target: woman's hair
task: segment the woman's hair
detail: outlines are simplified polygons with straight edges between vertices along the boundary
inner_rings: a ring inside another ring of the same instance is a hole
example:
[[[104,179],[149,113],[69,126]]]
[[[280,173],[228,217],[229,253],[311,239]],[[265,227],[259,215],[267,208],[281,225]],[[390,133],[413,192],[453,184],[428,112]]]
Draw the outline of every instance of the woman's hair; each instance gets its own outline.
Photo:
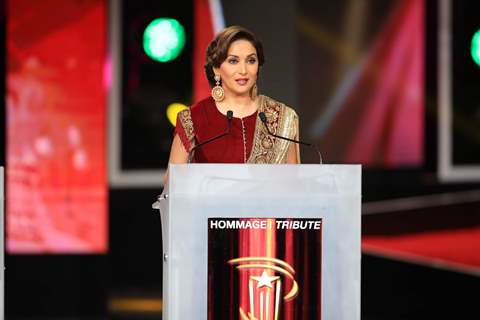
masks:
[[[226,59],[228,54],[228,50],[230,46],[234,41],[242,39],[249,41],[256,50],[256,51],[260,68],[265,62],[262,44],[252,32],[245,28],[240,26],[231,26],[224,29],[219,33],[216,36],[210,43],[207,49],[206,56],[205,72],[208,80],[211,87],[215,86],[215,82],[213,68],[218,68]]]

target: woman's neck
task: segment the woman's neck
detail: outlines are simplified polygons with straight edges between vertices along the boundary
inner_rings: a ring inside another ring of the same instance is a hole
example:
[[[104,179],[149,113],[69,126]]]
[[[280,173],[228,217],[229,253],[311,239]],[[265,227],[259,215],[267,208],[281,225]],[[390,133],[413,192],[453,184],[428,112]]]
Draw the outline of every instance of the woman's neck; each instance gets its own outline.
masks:
[[[235,117],[242,118],[251,114],[255,112],[257,108],[256,101],[252,100],[250,96],[230,96],[225,98],[222,102],[216,104],[221,112],[225,114],[229,110],[233,111]]]

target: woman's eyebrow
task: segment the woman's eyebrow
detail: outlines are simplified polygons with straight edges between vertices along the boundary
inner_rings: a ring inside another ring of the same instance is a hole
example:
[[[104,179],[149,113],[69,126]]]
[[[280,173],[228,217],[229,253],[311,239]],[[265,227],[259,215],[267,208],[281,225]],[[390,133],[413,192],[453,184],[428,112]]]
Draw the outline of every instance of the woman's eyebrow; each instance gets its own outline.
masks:
[[[229,54],[228,57],[232,57],[239,58],[239,56],[233,54]],[[254,56],[256,56],[256,53],[252,53],[248,55],[247,56],[247,57]]]

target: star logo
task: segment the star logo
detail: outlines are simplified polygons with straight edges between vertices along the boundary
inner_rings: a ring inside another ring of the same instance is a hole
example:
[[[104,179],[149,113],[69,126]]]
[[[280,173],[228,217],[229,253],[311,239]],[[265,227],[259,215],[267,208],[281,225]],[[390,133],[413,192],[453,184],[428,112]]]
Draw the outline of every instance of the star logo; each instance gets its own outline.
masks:
[[[295,270],[291,265],[284,261],[270,257],[260,257],[242,257],[229,260],[228,263],[240,271],[257,270],[263,270],[261,276],[257,276],[249,275],[248,280],[249,310],[245,310],[247,305],[239,306],[240,319],[245,320],[278,320],[281,301],[282,285],[282,277],[291,281],[291,287],[282,298],[286,302],[291,301],[298,295],[299,289],[298,284],[295,278]],[[280,276],[274,276],[270,274],[277,274]]]
[[[261,276],[252,276],[251,278],[257,281],[258,282],[257,287],[257,288],[268,287],[273,289],[272,282],[273,282],[281,277],[277,276],[268,276],[266,270],[264,270]]]

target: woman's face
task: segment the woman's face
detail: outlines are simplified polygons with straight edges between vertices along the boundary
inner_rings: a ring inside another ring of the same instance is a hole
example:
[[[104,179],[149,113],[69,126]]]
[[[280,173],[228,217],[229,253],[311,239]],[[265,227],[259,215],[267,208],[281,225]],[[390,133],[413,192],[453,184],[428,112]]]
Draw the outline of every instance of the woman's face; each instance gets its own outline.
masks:
[[[255,48],[248,40],[240,39],[231,43],[228,52],[226,60],[221,64],[219,68],[214,68],[215,74],[221,77],[222,86],[225,91],[226,96],[230,95],[241,96],[249,95],[251,87],[256,83],[258,70],[259,67],[257,53]]]

